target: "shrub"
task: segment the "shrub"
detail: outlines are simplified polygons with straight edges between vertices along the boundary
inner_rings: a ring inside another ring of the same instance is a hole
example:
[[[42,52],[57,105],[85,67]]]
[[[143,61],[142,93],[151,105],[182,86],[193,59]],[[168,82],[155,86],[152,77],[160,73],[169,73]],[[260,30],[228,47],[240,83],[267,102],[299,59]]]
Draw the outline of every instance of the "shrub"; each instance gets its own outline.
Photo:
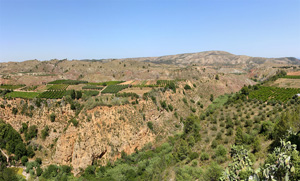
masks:
[[[173,111],[173,107],[170,103],[168,106],[168,109],[171,111]]]
[[[36,170],[36,174],[38,177],[42,175],[43,171],[39,166],[38,166]]]
[[[198,158],[199,156],[199,154],[197,152],[193,152],[189,154],[190,161],[191,160],[193,160]]]
[[[153,124],[150,120],[148,123],[147,121],[147,125],[150,130],[153,131]]]
[[[222,156],[220,157],[225,157],[227,153],[227,152],[226,148],[222,145],[219,145],[215,151],[215,156],[217,157]]]
[[[42,163],[42,159],[41,158],[37,158],[36,157],[35,162],[41,165]]]
[[[70,122],[76,127],[77,127],[79,122],[74,118],[69,121]]]
[[[15,116],[18,112],[18,109],[14,107],[12,108],[12,112]]]
[[[44,141],[48,135],[49,137],[49,129],[47,125],[45,127],[41,132],[41,136]]]
[[[50,118],[51,122],[54,122],[56,118],[56,117],[55,113],[51,113]]]
[[[216,148],[218,144],[216,140],[213,140],[211,146],[213,149]]]
[[[202,152],[200,158],[201,161],[209,160],[209,154],[205,152]]]
[[[222,175],[223,168],[218,164],[216,162],[212,162],[208,168],[207,169],[204,175],[204,180],[216,181],[219,180],[219,179]]]
[[[185,90],[190,90],[191,88],[187,83],[184,87]]]
[[[29,127],[28,132],[25,133],[25,140],[27,141],[33,139],[31,138],[37,137],[38,130],[36,125],[33,125]]]
[[[21,161],[23,165],[24,167],[25,165],[28,161],[28,157],[26,156],[22,156]]]

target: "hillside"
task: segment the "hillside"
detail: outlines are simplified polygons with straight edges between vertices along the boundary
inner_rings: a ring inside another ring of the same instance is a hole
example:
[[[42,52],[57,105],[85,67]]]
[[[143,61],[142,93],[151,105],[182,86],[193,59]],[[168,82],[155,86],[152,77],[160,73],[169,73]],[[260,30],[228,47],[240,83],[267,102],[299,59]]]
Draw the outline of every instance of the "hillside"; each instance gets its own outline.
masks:
[[[215,51],[159,57],[111,60],[75,60],[71,61],[65,60],[10,62],[1,64],[0,107],[1,172],[0,177],[8,179],[14,168],[5,168],[11,164],[21,177],[23,168],[29,179],[54,180],[206,180],[217,180],[225,175],[225,168],[233,177],[246,178],[256,174],[263,178],[262,172],[255,172],[257,168],[268,169],[266,162],[274,163],[266,157],[273,152],[274,148],[280,146],[280,139],[291,142],[299,147],[299,142],[295,141],[299,130],[299,100],[296,94],[300,92],[298,84],[298,75],[299,67],[293,58],[269,59],[234,55],[226,52]],[[245,154],[247,173],[241,168],[236,176],[230,171],[232,162],[236,161],[231,154],[232,151]],[[293,152],[292,166],[299,170],[297,152]],[[298,171],[289,175],[292,180],[300,178]],[[10,157],[8,163],[6,154]]]

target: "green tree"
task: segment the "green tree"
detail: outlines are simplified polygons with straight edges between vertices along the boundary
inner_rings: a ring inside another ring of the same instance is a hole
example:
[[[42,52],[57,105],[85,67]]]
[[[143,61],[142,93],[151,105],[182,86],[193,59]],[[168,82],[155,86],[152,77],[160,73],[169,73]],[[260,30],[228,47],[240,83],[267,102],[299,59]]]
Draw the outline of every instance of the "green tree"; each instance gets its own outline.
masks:
[[[187,142],[185,140],[181,139],[180,139],[178,143],[175,145],[174,149],[173,153],[174,151],[174,154],[175,158],[179,161],[181,161],[187,158],[188,154],[189,156],[190,149]]]
[[[80,91],[76,91],[76,98],[79,99],[82,97],[82,92]]]
[[[214,181],[218,181],[219,179],[222,175],[223,169],[220,165],[215,162],[212,162],[208,168],[207,169],[205,173],[204,178],[205,180]]]
[[[56,117],[55,113],[51,113],[50,116],[51,123],[52,122],[54,122],[56,118]]]
[[[14,152],[16,156],[17,160],[21,158],[22,156],[26,155],[27,151],[25,146],[23,142],[21,142],[17,144],[15,148],[15,152]]]
[[[259,152],[261,150],[261,146],[260,139],[257,137],[256,137],[254,142],[253,143],[253,152]]]
[[[49,128],[47,124],[45,127],[41,132],[41,136],[44,141],[48,135],[49,137]]]
[[[211,94],[210,97],[210,101],[213,102],[214,98],[213,94]]]
[[[187,83],[184,87],[185,90],[190,90],[191,88]]]
[[[23,165],[24,167],[25,165],[28,161],[28,157],[26,156],[22,156],[21,161]]]
[[[235,144],[238,145],[242,145],[244,143],[243,132],[241,127],[238,127],[236,133],[235,140]]]
[[[245,95],[249,95],[249,88],[246,86],[244,86],[241,90],[241,94]]]
[[[71,94],[70,94],[72,99],[74,100],[76,98],[76,94],[75,90],[71,90]]]

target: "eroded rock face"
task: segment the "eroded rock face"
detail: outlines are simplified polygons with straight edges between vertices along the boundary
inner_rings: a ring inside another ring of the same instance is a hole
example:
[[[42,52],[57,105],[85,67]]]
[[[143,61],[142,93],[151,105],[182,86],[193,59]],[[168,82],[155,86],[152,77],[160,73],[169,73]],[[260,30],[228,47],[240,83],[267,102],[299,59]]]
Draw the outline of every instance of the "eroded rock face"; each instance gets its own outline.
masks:
[[[74,169],[74,173],[77,174],[80,172],[80,168],[85,168],[95,162],[102,164],[106,164],[107,161],[111,160],[113,161],[121,156],[120,153],[123,151],[129,154],[133,153],[136,148],[142,148],[145,144],[154,140],[155,136],[147,127],[146,124],[137,124],[136,120],[129,120],[130,117],[140,117],[139,113],[131,107],[124,105],[126,106],[110,107],[98,107],[86,113],[92,115],[92,119],[84,124],[80,124],[78,128],[72,126],[65,131],[58,139],[55,153],[52,158],[57,164],[71,164]]]

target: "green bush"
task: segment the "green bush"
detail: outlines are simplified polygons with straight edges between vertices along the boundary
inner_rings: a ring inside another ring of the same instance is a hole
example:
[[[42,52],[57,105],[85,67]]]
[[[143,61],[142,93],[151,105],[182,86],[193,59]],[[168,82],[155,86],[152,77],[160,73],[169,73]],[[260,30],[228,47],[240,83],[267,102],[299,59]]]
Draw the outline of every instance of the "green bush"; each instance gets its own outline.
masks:
[[[147,121],[147,125],[150,130],[153,131],[153,124],[150,120],[148,123]]]
[[[21,161],[23,165],[24,167],[25,165],[28,161],[28,157],[27,156],[23,156],[21,159]]]
[[[56,117],[55,113],[51,113],[50,116],[51,123],[52,122],[54,122],[56,118]]]
[[[200,160],[202,161],[209,160],[209,154],[205,152],[202,152],[200,156]]]
[[[184,87],[185,90],[191,90],[191,88],[187,83]]]
[[[226,148],[222,145],[218,145],[216,150],[215,151],[215,156],[217,157],[221,156],[222,157],[226,157],[227,152]]]
[[[48,135],[49,137],[49,128],[46,124],[45,128],[41,131],[41,136],[44,141]]]

